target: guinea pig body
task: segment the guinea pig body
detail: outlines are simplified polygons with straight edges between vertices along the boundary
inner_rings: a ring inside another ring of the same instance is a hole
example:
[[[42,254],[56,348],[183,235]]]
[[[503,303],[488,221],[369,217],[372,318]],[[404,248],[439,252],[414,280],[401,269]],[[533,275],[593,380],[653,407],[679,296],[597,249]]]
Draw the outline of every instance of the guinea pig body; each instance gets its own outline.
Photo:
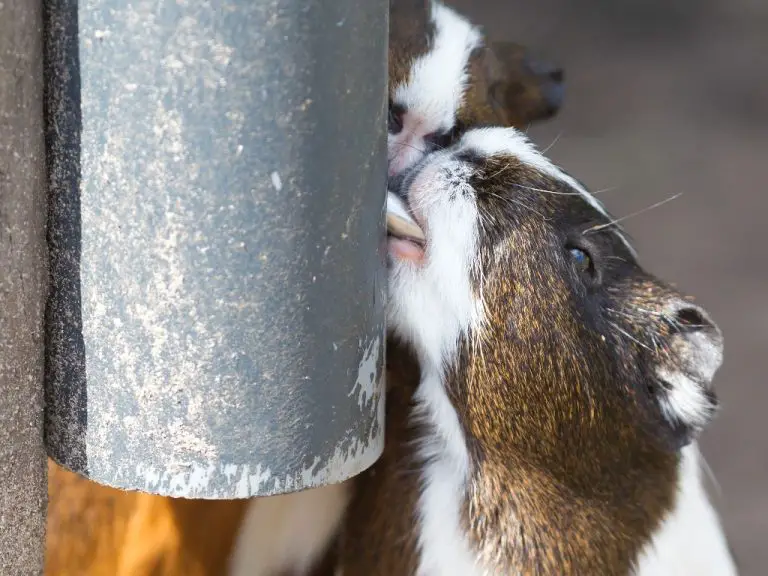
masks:
[[[404,353],[390,346],[387,445],[383,458],[357,482],[342,538],[340,561],[344,574],[462,575],[485,574],[736,574],[725,538],[701,485],[695,439],[718,407],[711,381],[722,360],[722,334],[705,310],[642,269],[624,232],[582,185],[540,155],[520,133],[510,128],[469,129],[455,145],[422,158],[401,181],[398,193],[425,234],[423,257],[414,262],[391,250],[389,328],[414,355],[419,379],[393,369]]]

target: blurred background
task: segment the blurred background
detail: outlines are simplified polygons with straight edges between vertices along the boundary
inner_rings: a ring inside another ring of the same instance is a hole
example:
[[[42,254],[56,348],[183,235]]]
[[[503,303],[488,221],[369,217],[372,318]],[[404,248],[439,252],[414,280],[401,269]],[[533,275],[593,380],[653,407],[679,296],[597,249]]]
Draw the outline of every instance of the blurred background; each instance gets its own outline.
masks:
[[[528,132],[541,148],[552,145],[547,154],[594,190],[616,187],[599,197],[618,218],[682,192],[683,196],[624,222],[647,268],[695,297],[713,316],[725,334],[725,364],[715,379],[723,410],[705,435],[702,448],[721,489],[710,486],[744,576],[768,574],[768,354],[768,256],[762,243],[768,206],[768,2],[760,0],[446,0],[485,28],[490,37],[517,41],[565,69],[565,105],[558,117]]]

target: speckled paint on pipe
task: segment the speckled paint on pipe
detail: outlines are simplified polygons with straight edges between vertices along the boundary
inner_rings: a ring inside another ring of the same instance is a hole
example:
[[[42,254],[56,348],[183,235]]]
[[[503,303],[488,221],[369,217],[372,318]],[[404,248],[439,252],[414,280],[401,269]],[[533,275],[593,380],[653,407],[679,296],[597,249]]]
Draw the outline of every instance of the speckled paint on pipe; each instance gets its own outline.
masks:
[[[52,294],[47,315],[46,436],[49,453],[60,463],[102,484],[167,495],[201,498],[236,498],[283,493],[343,480],[363,471],[377,459],[383,447],[384,308],[386,293],[384,215],[386,167],[385,133],[387,0],[182,2],[51,0],[47,8],[46,106],[51,194],[50,231]]]

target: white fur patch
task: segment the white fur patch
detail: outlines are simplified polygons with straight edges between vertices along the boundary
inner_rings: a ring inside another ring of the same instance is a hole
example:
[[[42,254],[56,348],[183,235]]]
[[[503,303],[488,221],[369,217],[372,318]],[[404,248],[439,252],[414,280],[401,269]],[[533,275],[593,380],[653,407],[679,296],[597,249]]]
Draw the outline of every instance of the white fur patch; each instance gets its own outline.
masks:
[[[467,80],[467,65],[471,52],[481,44],[482,37],[479,31],[467,20],[441,3],[436,1],[431,3],[431,18],[435,28],[432,49],[414,61],[408,81],[395,89],[394,102],[407,108],[403,118],[403,129],[397,134],[390,134],[388,140],[390,175],[399,173],[411,166],[423,156],[425,148],[424,137],[436,131],[448,131],[454,126],[456,113],[462,104]]]
[[[702,383],[695,381],[683,372],[674,372],[664,369],[659,369],[656,376],[669,385],[669,389],[665,389],[658,397],[660,406],[666,418],[673,422],[679,421],[688,426],[698,429],[706,425],[712,416],[712,407],[702,388]]]
[[[448,197],[448,192],[457,188],[446,181],[453,174],[451,170],[462,171],[462,165],[443,154],[436,154],[442,161],[431,162],[415,179],[409,189],[409,203],[412,214],[428,236],[424,263],[418,266],[408,262],[395,261],[390,269],[390,297],[388,311],[389,328],[414,346],[423,366],[442,370],[445,362],[454,356],[459,337],[481,321],[480,301],[473,296],[469,274],[476,258],[477,228],[478,214],[473,194],[457,194],[452,201]],[[430,238],[438,238],[439,242],[431,242]]]
[[[441,375],[433,373],[423,377],[416,397],[418,409],[414,416],[431,424],[438,434],[424,439],[419,449],[420,455],[429,461],[422,474],[422,490],[418,504],[418,514],[420,522],[419,539],[420,554],[417,576],[470,576],[477,573],[475,557],[461,527],[460,508],[464,499],[469,468],[469,459],[464,438],[456,413],[445,392]]]
[[[321,557],[338,529],[350,496],[350,485],[349,481],[339,484],[334,484],[288,494],[252,499],[249,504],[232,555],[229,576],[274,576],[281,573],[290,572],[298,576],[306,574]]]
[[[420,561],[417,574],[421,576],[469,575],[475,573],[474,559],[460,524],[460,508],[464,498],[470,463],[464,436],[455,410],[444,388],[444,368],[455,360],[459,338],[484,321],[482,308],[471,287],[470,275],[476,256],[478,215],[473,192],[462,189],[462,178],[468,175],[464,166],[445,153],[437,153],[434,161],[424,168],[409,187],[408,195],[411,211],[427,233],[428,238],[424,261],[421,265],[395,260],[390,269],[389,328],[413,345],[419,358],[423,376],[416,394],[416,409],[413,416],[429,424],[433,433],[423,439],[418,451],[428,462],[422,473],[422,490],[418,504]]]
[[[681,462],[678,499],[675,507],[641,555],[635,576],[736,576],[738,572],[728,547],[727,540],[716,512],[708,498],[701,477],[701,464],[703,460],[695,443],[683,449]]]

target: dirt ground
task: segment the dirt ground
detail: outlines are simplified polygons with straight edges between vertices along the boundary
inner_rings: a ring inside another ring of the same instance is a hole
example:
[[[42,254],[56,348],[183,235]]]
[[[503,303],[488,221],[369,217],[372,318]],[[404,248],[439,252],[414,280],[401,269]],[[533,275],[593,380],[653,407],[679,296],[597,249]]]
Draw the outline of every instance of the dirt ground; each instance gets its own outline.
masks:
[[[629,214],[682,191],[680,198],[625,222],[646,267],[696,297],[721,326],[725,335],[725,363],[716,379],[723,411],[704,437],[704,451],[721,489],[712,491],[744,575],[768,575],[768,387],[764,378],[768,356],[768,258],[761,240],[768,194],[762,175],[768,166],[768,2],[744,0],[448,0],[480,23],[492,37],[521,41],[566,68],[566,104],[559,117],[529,133],[543,147],[554,144],[548,154],[593,189],[617,188],[600,196],[615,216]]]

